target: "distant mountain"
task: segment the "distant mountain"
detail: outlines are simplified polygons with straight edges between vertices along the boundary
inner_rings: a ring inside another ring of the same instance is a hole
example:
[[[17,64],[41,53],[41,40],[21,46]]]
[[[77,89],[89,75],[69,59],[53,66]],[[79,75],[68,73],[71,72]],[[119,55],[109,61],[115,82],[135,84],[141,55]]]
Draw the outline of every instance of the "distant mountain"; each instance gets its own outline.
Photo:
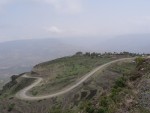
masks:
[[[96,45],[97,47],[102,48],[103,48],[104,51],[126,51],[140,53],[150,53],[150,34],[146,34],[148,35],[127,35],[115,37],[111,39],[103,41],[104,42],[100,42],[100,44]]]
[[[67,43],[74,44],[72,45],[78,46],[84,48],[89,51],[104,52],[115,52],[125,51],[141,53],[150,53],[150,34],[138,34],[136,35],[124,35],[111,38],[113,37],[93,37],[87,38],[89,37],[75,38],[72,39],[70,38],[61,39],[62,42]]]

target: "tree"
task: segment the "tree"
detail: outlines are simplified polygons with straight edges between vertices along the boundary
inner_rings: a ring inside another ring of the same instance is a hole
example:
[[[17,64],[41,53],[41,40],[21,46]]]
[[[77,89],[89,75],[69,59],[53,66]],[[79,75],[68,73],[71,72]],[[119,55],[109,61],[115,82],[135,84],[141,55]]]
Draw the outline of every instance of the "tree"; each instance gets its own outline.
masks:
[[[82,52],[78,52],[74,55],[78,56],[82,56],[84,54]]]
[[[137,66],[142,65],[142,63],[146,60],[144,58],[140,57],[139,57],[135,59],[135,61],[137,65]]]

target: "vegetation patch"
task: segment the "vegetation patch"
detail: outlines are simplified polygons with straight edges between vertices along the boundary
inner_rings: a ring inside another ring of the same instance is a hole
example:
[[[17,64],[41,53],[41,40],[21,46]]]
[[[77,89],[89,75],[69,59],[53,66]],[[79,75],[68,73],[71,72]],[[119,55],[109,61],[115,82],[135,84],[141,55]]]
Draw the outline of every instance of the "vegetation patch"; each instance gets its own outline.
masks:
[[[89,54],[83,54],[81,55],[75,55],[70,57],[66,57],[55,60],[40,64],[34,67],[33,71],[32,72],[36,73],[43,76],[44,80],[45,80],[42,85],[34,88],[34,90],[38,91],[38,95],[46,94],[54,92],[63,88],[66,86],[73,84],[75,81],[79,79],[84,75],[89,72],[96,67],[115,59],[116,58],[110,57],[106,57],[99,56],[96,54],[87,55]],[[32,92],[31,93],[32,95]]]
[[[85,98],[88,99],[88,100],[93,98],[96,94],[97,93],[97,89],[93,90],[90,90],[90,94]]]
[[[14,103],[9,105],[8,106],[8,112],[10,112],[14,109],[15,105]]]
[[[87,91],[82,91],[81,94],[81,100],[85,98],[86,98],[87,94],[88,94]]]

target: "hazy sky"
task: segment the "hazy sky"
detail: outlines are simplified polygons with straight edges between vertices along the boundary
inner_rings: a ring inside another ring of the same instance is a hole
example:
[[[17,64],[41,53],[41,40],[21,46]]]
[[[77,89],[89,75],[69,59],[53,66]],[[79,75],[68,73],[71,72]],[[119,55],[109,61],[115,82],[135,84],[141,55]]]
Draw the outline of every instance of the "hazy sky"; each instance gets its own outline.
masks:
[[[113,36],[127,34],[137,34],[150,33],[150,0],[0,0],[0,41],[8,40],[32,38],[55,37],[75,37],[79,36],[90,37],[94,37]]]

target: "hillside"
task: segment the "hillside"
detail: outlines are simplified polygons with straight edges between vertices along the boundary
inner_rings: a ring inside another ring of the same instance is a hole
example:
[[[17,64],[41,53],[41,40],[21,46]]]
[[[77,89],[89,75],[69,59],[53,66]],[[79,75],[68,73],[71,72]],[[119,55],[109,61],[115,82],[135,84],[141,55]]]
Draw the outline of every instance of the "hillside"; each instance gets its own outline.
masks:
[[[46,86],[49,88],[53,88],[48,86],[54,85],[58,86],[58,90],[60,87],[60,86],[62,87],[76,80],[77,79],[78,79],[96,67],[105,63],[123,56],[119,56],[114,57],[110,55],[103,55],[99,56],[94,53],[92,54],[94,55],[90,55],[90,53],[86,53],[85,55],[76,55],[69,57],[65,57],[54,60],[47,62],[42,63],[37,65],[33,67],[32,71],[29,73],[31,77],[32,76],[40,76],[44,79],[43,84],[45,84],[44,87]],[[42,89],[42,86],[41,89],[38,91],[45,93]]]
[[[92,56],[94,57],[88,56],[82,56],[74,55],[76,56],[62,58],[48,62],[37,65],[33,68],[32,72],[38,74],[38,75],[43,77],[44,79],[44,80],[41,84],[43,85],[34,88],[32,91],[32,94],[35,94],[36,91],[36,95],[46,94],[49,93],[56,92],[64,87],[70,85],[68,84],[72,84],[82,77],[84,75],[89,72],[96,67],[111,61],[115,59],[116,58],[106,57],[102,58],[104,57]],[[46,91],[45,89],[46,86]]]
[[[11,77],[12,81],[6,85],[1,93],[0,100],[0,111],[3,113],[42,113],[103,113],[136,113],[149,113],[149,99],[145,100],[145,94],[148,99],[149,92],[148,94],[149,89],[148,80],[150,63],[150,59],[137,58],[136,63],[130,60],[119,61],[107,66],[103,71],[98,71],[88,79],[80,85],[72,90],[64,94],[57,97],[50,98],[39,100],[32,101],[26,100],[22,100],[18,99],[14,96],[18,91],[31,84],[36,80],[22,77],[23,74],[16,76]],[[39,64],[34,67],[30,73],[25,73],[34,77],[41,77],[45,80],[39,85],[33,89],[31,91],[28,95],[37,96],[49,94],[53,92],[54,93],[65,87],[71,86],[75,82],[80,78],[93,69],[98,66],[114,60],[122,58],[127,57],[126,55],[108,55],[101,55],[93,54],[89,56],[89,54],[81,54],[67,57],[66,57]]]

